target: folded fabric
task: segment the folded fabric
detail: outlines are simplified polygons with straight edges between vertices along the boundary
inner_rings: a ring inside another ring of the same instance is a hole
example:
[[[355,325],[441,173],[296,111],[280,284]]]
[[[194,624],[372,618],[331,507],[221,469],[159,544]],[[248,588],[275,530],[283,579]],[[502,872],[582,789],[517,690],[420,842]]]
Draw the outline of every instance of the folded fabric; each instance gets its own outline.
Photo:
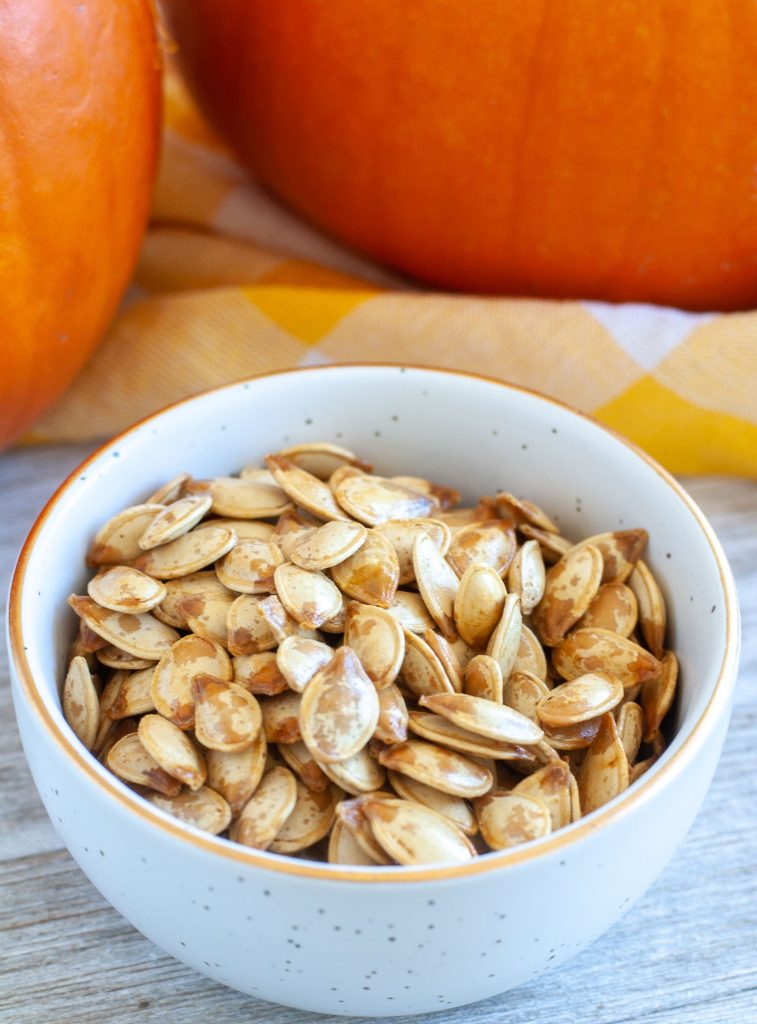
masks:
[[[252,181],[199,117],[174,70],[165,79],[166,100],[163,162],[155,194],[152,219],[131,288],[107,336],[67,394],[32,429],[28,440],[74,441],[110,435],[166,403],[209,387],[267,370],[332,362],[391,361],[467,369],[545,392],[589,412],[641,445],[674,472],[757,474],[757,313],[697,314],[644,305],[481,297],[430,293],[340,247],[285,210]]]

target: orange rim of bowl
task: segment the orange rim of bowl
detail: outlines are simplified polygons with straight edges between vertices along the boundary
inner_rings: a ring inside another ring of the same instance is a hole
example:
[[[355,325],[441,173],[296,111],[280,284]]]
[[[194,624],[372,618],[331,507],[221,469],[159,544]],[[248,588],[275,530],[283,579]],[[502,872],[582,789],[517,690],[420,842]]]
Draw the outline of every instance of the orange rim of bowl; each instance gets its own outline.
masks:
[[[537,391],[473,372],[414,364],[369,362],[332,364],[272,371],[234,381],[178,400],[143,418],[101,445],[66,477],[44,506],[31,529],[18,557],[9,595],[8,628],[10,646],[22,692],[44,727],[77,767],[129,811],[174,838],[241,865],[253,866],[275,873],[335,882],[398,883],[451,880],[502,869],[562,850],[636,808],[683,767],[705,725],[715,718],[716,703],[729,698],[728,686],[734,679],[739,647],[738,604],[731,572],[714,531],[694,501],[677,481],[648,454],[626,438],[580,410]],[[21,615],[21,598],[29,558],[36,541],[58,501],[88,466],[139,428],[170,411],[211,394],[270,377],[374,368],[419,371],[441,376],[469,378],[533,397],[586,421],[623,444],[652,469],[672,489],[694,517],[705,536],[717,565],[725,601],[726,635],[724,655],[708,703],[679,746],[662,764],[653,765],[631,793],[627,791],[584,818],[545,838],[517,847],[481,856],[463,864],[425,867],[352,868],[264,853],[203,833],[156,809],[107,773],[72,734],[68,735],[50,713],[35,682],[25,652]]]

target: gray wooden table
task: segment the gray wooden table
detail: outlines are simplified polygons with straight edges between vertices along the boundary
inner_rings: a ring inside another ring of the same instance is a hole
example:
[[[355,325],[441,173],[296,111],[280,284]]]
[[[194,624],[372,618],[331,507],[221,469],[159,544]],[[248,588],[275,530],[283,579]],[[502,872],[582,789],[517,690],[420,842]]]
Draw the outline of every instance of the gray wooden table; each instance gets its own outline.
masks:
[[[413,1019],[445,1024],[569,1024],[575,1020],[601,1024],[755,1024],[757,1020],[757,482],[702,478],[684,481],[712,521],[731,559],[742,603],[744,638],[742,666],[725,750],[707,801],[689,836],[662,877],[620,923],[576,959],[531,985],[468,1008]],[[5,1024],[127,1024],[158,1022],[233,1024],[254,1020],[280,1024],[337,1020],[263,1003],[212,983],[161,952],[123,920],[94,889],[66,852],[39,802],[23,758],[11,706],[5,650],[0,653],[0,1023]],[[0,457],[0,592],[3,604],[17,551],[44,499],[87,452],[86,448],[69,446],[12,452]]]

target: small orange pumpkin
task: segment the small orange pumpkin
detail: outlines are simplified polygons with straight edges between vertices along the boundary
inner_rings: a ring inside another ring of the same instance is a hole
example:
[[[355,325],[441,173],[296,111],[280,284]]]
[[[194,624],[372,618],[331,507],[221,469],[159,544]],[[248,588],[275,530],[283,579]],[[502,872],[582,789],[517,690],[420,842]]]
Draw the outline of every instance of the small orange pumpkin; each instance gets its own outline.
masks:
[[[0,234],[0,448],[9,443],[64,390],[103,333],[129,280],[145,225],[158,154],[160,111],[160,58],[150,0],[89,0],[85,3],[61,3],[54,0],[11,0],[0,5]]]

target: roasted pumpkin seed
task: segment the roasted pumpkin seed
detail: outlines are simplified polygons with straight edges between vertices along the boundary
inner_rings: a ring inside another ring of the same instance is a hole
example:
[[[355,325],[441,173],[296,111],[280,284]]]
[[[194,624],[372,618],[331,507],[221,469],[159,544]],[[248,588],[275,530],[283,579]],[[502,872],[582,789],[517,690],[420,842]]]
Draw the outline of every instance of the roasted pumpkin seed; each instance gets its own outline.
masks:
[[[326,763],[343,762],[354,756],[368,742],[378,723],[379,705],[376,690],[352,649],[343,645],[335,653],[331,661],[321,669],[308,684],[302,696],[299,718],[304,742],[317,761]]]
[[[166,773],[142,745],[137,732],[131,732],[113,745],[106,755],[106,766],[116,775],[124,781],[144,786],[157,791],[167,796],[177,796],[181,789],[181,783]]]
[[[428,611],[442,633],[448,640],[454,640],[457,635],[454,622],[454,604],[459,588],[458,577],[427,535],[421,532],[416,537],[413,549],[413,563],[416,580],[419,590]]]
[[[404,775],[449,794],[463,798],[479,796],[491,789],[494,780],[490,771],[471,759],[455,751],[427,742],[409,740],[382,751],[378,761],[386,768]]]
[[[658,732],[660,725],[671,706],[675,695],[679,668],[677,659],[673,651],[666,651],[663,655],[661,663],[661,669],[658,677],[647,682],[643,685],[641,693],[641,703],[644,713],[646,724],[644,734],[644,740],[649,743]]]
[[[565,728],[595,718],[617,706],[623,698],[623,686],[620,679],[609,672],[591,672],[555,687],[537,706],[537,714],[540,722],[554,729]]]
[[[607,713],[602,716],[598,732],[587,752],[581,767],[578,780],[578,785],[582,814],[587,814],[603,805],[627,788],[629,781],[628,761],[617,731],[613,714]]]
[[[207,767],[204,759],[184,732],[159,714],[146,714],[140,720],[138,726],[138,736],[145,750],[168,775],[195,791],[204,785],[207,775]]]
[[[233,548],[237,541],[236,533],[230,528],[223,526],[192,531],[174,540],[145,552],[130,562],[132,566],[157,579],[166,580],[188,575],[196,572],[219,559]]]
[[[290,547],[288,556],[291,561],[302,568],[310,570],[321,571],[335,566],[356,553],[364,543],[368,535],[366,528],[361,523],[338,521],[330,521],[310,532],[298,536]]]
[[[489,794],[478,799],[474,804],[477,820],[483,836],[489,847],[494,850],[507,849],[542,837],[549,834],[552,828],[549,809],[538,798],[522,793]]]
[[[79,739],[88,750],[92,750],[97,737],[100,718],[100,709],[97,692],[88,666],[84,658],[78,655],[71,662],[63,685],[62,704],[64,717]]]
[[[534,626],[543,644],[550,646],[556,645],[570,628],[584,615],[599,589],[602,573],[602,557],[598,549],[590,545],[579,545],[566,553],[546,574],[544,596],[534,612],[533,619]]]
[[[226,830],[231,820],[231,809],[222,796],[206,785],[196,791],[185,791],[173,797],[157,795],[147,797],[154,806],[188,824],[203,831],[216,835]]]
[[[228,752],[210,749],[206,751],[207,774],[207,784],[227,801],[234,815],[238,814],[257,788],[263,775],[266,763],[267,747],[265,735],[262,728],[251,745],[240,752]]]
[[[308,848],[328,834],[333,824],[337,806],[341,793],[338,787],[332,785],[322,792],[316,792],[306,787],[298,779],[296,799],[294,807],[268,847],[271,851],[284,854],[292,854]]]
[[[622,583],[613,582],[601,585],[587,610],[577,624],[577,628],[602,628],[615,632],[624,637],[629,637],[635,628],[638,617],[638,607],[635,595],[631,588]]]
[[[361,807],[370,824],[374,837],[388,855],[401,864],[452,863],[463,863],[475,857],[475,849],[463,832],[446,818],[427,807],[406,800],[380,799],[365,796]]]
[[[276,545],[269,541],[258,539],[252,539],[244,541],[238,541],[231,551],[216,563],[216,574],[221,583],[233,592],[261,594],[270,593],[274,588],[274,570],[284,562],[283,556]]]
[[[517,659],[521,641],[522,621],[519,596],[512,594],[508,594],[504,603],[501,617],[491,636],[485,652],[499,664],[503,679],[507,679],[513,670]]]
[[[429,495],[424,495],[385,478],[366,474],[344,476],[334,488],[334,494],[340,507],[352,517],[369,526],[375,526],[385,521],[429,517],[439,508],[438,500]]]
[[[439,520],[427,518],[417,518],[413,519],[391,520],[374,526],[374,530],[386,538],[395,550],[399,567],[399,578],[398,582],[400,586],[413,582],[415,578],[413,563],[413,547],[416,535],[421,532],[426,533],[442,555],[446,555],[451,541],[451,533],[448,526]]]
[[[194,726],[195,704],[192,683],[196,676],[204,673],[227,681],[232,678],[232,666],[227,653],[221,646],[211,641],[191,634],[180,639],[160,660],[154,671],[151,686],[151,692],[155,709],[181,729],[190,729]]]
[[[505,586],[500,576],[491,566],[475,563],[469,565],[461,577],[453,605],[453,613],[456,629],[468,645],[475,650],[484,650],[502,615],[507,594]]]
[[[161,658],[170,647],[179,639],[179,634],[172,628],[152,617],[150,613],[138,614],[111,611],[101,607],[89,597],[71,595],[68,600],[69,606],[81,617],[88,627],[109,643],[137,657],[153,660]]]
[[[402,628],[393,616],[383,608],[359,603],[352,601],[347,608],[344,641],[356,654],[363,668],[378,690],[395,681],[403,663],[405,652],[405,638]]]
[[[351,517],[343,512],[336,500],[330,486],[308,472],[300,468],[292,461],[280,455],[270,455],[266,457],[266,462],[278,485],[295,504],[300,506],[322,521],[340,520],[349,521]]]
[[[628,584],[637,599],[639,611],[639,625],[646,644],[657,659],[663,658],[667,615],[665,602],[660,588],[646,563],[639,558],[628,580]]]
[[[148,503],[129,507],[111,518],[97,532],[87,555],[87,564],[91,567],[106,565],[123,565],[140,555],[139,539],[156,515],[163,511],[164,505],[156,503]]]
[[[242,845],[263,850],[268,849],[293,811],[297,800],[297,782],[294,775],[286,768],[280,766],[274,768],[264,776],[253,796],[247,801],[240,814],[231,827],[230,839]]]
[[[565,680],[569,680],[598,669],[610,672],[620,679],[624,688],[630,688],[658,677],[661,671],[661,663],[651,654],[630,640],[608,630],[596,628],[581,628],[569,635],[556,646],[553,652],[553,666]]]
[[[394,600],[399,578],[399,565],[395,551],[390,542],[382,534],[367,530],[367,536],[355,554],[335,565],[330,570],[332,579],[344,593],[357,600],[384,608],[389,608]]]
[[[241,751],[251,746],[262,727],[262,711],[256,698],[240,685],[205,674],[197,674],[192,681],[192,690],[195,702],[195,734],[199,742],[206,748],[232,753]]]
[[[138,614],[146,613],[162,602],[167,594],[164,584],[133,568],[125,566],[114,566],[102,570],[88,582],[87,593],[98,605],[111,611]]]
[[[491,520],[466,527],[457,532],[451,542],[446,559],[460,578],[470,566],[476,564],[489,566],[501,577],[506,573],[511,564],[517,548],[514,528],[510,523],[499,520]]]
[[[534,721],[508,706],[466,694],[456,693],[422,696],[419,700],[419,704],[434,713],[446,718],[461,728],[480,736],[509,743],[525,745],[537,743],[542,739],[543,731]]]
[[[209,481],[194,481],[186,488],[193,494],[209,494],[212,499],[212,510],[217,516],[235,519],[263,519],[277,517],[289,507],[289,499],[279,486],[254,480],[231,477],[219,477]]]
[[[181,498],[170,504],[153,518],[139,539],[138,543],[140,548],[145,551],[176,539],[185,534],[195,526],[210,509],[212,502],[210,495],[197,495]]]
[[[504,697],[504,687],[501,669],[498,662],[488,655],[478,655],[471,660],[465,669],[463,690],[466,694],[491,701],[497,704],[502,704]]]
[[[507,575],[507,584],[510,592],[517,594],[521,600],[521,607],[523,614],[530,614],[543,598],[546,581],[546,575],[543,557],[538,542],[534,540],[527,540],[518,550],[511,563]]]
[[[338,612],[342,605],[342,594],[332,581],[322,573],[305,570],[291,563],[284,563],[276,568],[273,576],[277,594],[285,608],[296,621],[308,628],[316,628]]]

